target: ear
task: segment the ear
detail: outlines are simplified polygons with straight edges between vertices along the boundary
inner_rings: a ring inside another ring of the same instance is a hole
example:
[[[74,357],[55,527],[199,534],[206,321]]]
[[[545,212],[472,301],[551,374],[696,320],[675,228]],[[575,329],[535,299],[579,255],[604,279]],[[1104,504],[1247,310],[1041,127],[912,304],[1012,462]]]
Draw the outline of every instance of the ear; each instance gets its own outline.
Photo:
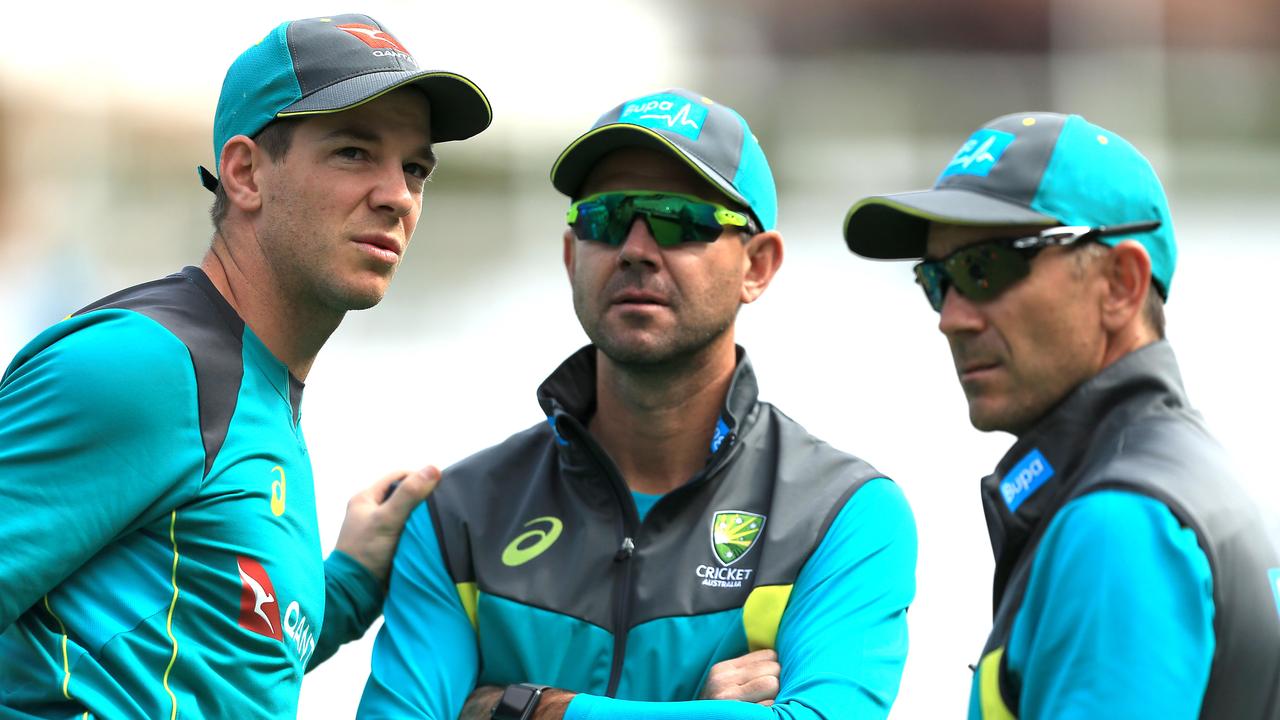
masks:
[[[1148,252],[1141,244],[1133,240],[1125,240],[1114,246],[1108,255],[1103,270],[1106,292],[1102,300],[1101,317],[1104,328],[1110,333],[1117,333],[1140,321],[1140,315],[1145,304],[1147,295],[1151,290],[1151,262]]]
[[[740,299],[743,304],[751,303],[761,296],[782,264],[784,253],[784,245],[782,237],[777,231],[770,230],[755,235],[745,244],[745,274]]]
[[[573,269],[575,260],[576,238],[571,227],[564,231],[563,238],[563,260],[568,277],[572,282],[573,274]]]
[[[252,213],[261,208],[262,202],[261,191],[256,173],[258,165],[265,156],[250,137],[238,135],[228,140],[222,150],[219,167],[219,181],[223,188],[231,205],[244,213]]]

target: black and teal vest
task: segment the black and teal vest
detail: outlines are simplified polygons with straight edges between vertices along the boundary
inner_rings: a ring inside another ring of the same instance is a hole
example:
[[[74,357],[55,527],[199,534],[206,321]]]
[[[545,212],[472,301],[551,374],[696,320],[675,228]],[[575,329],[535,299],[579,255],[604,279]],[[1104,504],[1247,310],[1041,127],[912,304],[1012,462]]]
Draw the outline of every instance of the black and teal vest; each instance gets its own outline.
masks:
[[[1164,340],[1132,352],[1080,386],[1015,444],[991,475],[982,480],[982,497],[996,563],[993,597],[994,623],[977,670],[984,720],[1017,718],[1021,688],[1017,678],[1008,672],[1003,651],[1024,596],[1039,542],[1058,510],[1081,495],[1102,490],[1120,490],[1144,495],[1165,504],[1182,525],[1193,530],[1210,564],[1213,580],[1215,653],[1200,718],[1218,720],[1272,720],[1280,717],[1280,618],[1268,571],[1280,566],[1280,558],[1260,511],[1239,486],[1223,449],[1207,431],[1198,413],[1189,406],[1171,346]],[[1040,487],[1012,512],[1002,497],[1001,484],[1021,461],[1037,448],[1054,472],[1053,481]]]
[[[758,402],[755,376],[742,348],[705,467],[685,484],[660,498],[641,523],[629,488],[613,462],[583,426],[594,411],[596,350],[589,345],[566,360],[541,386],[537,395],[548,420],[451,467],[428,503],[448,570],[476,630],[481,652],[480,685],[533,681],[605,696],[658,701],[694,700],[710,665],[756,649],[774,647],[778,627],[797,576],[843,506],[861,485],[881,475],[864,461],[831,448],[769,404]]]

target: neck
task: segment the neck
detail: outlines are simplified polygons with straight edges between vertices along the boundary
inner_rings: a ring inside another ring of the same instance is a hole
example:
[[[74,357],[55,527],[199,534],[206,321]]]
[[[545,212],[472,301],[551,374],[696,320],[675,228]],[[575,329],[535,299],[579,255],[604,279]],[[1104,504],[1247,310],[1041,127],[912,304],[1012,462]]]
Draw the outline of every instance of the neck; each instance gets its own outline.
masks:
[[[711,441],[736,365],[736,353],[731,331],[696,355],[657,366],[638,366],[615,363],[597,349],[597,408],[588,428],[614,461],[631,490],[651,494],[663,494],[685,483],[705,465]]]
[[[288,367],[291,375],[304,382],[320,349],[340,323],[344,313],[325,308],[318,303],[307,302],[292,290],[288,278],[279,278],[262,255],[235,249],[221,235],[216,235],[201,264],[201,268],[221,294],[275,357]]]

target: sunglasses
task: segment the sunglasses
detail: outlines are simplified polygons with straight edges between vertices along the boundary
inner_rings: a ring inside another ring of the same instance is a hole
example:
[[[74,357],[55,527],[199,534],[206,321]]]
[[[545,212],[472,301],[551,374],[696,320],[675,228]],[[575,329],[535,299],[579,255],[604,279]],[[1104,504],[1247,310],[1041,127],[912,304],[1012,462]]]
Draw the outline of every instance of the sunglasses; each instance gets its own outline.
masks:
[[[916,279],[934,310],[941,312],[947,291],[952,286],[965,297],[975,301],[987,301],[995,298],[1029,274],[1031,260],[1041,250],[1050,246],[1066,246],[1107,236],[1150,231],[1159,228],[1162,221],[1155,220],[1099,227],[1069,226],[1047,228],[1036,235],[1014,238],[996,238],[963,247],[940,259],[925,259],[914,267]]]
[[[669,247],[691,242],[714,243],[723,233],[725,227],[734,227],[753,235],[758,232],[754,223],[747,215],[697,197],[679,194],[642,191],[621,191],[595,194],[572,203],[565,218],[579,239],[601,242],[616,247],[624,243],[637,216],[643,218],[652,236],[659,246]]]

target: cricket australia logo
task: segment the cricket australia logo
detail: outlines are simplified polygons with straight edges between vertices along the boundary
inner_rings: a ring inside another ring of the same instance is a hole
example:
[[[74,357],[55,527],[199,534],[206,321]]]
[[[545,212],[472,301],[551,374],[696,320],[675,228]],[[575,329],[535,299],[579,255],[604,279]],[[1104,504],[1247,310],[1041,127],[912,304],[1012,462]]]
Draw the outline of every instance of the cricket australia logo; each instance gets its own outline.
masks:
[[[704,586],[740,588],[751,576],[753,569],[730,567],[750,552],[760,537],[766,520],[764,515],[741,511],[718,511],[713,516],[711,526],[711,544],[714,555],[721,567],[706,565],[698,566],[696,573]]]

